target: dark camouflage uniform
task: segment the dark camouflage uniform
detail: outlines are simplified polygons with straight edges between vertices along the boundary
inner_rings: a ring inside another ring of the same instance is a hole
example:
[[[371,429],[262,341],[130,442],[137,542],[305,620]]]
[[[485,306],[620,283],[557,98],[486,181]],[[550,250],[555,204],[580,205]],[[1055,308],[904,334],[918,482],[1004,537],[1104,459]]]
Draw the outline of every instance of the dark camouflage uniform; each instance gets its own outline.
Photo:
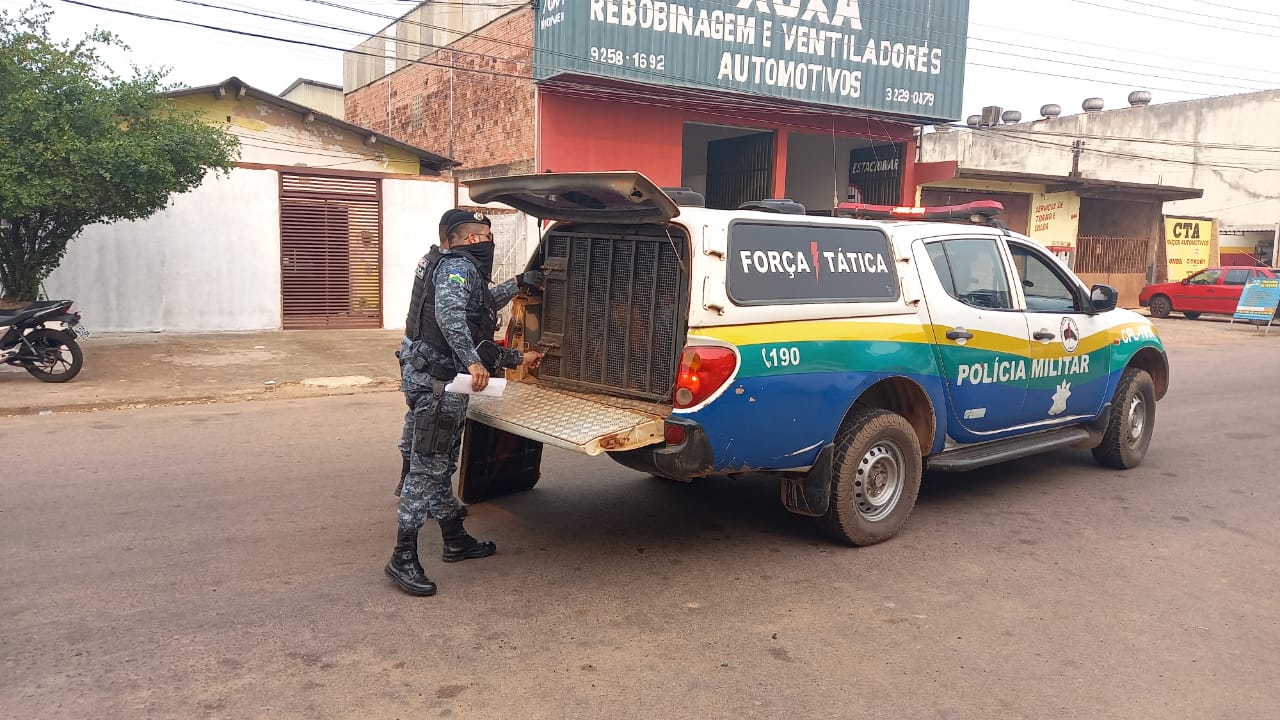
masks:
[[[464,257],[441,250],[446,255],[439,263],[434,274],[436,320],[452,351],[448,356],[423,341],[402,340],[401,352],[402,389],[408,406],[399,447],[402,455],[409,458],[409,471],[405,478],[399,503],[398,522],[402,529],[419,529],[428,517],[445,521],[464,515],[464,506],[452,491],[451,478],[457,467],[469,396],[442,391],[446,382],[437,380],[426,370],[416,370],[408,360],[414,353],[430,363],[451,366],[458,372],[465,373],[469,365],[480,362],[466,317],[478,317],[484,313],[483,278],[473,263]],[[433,422],[426,417],[435,412],[434,422],[444,428],[453,428],[452,441],[447,452],[438,452],[418,441],[418,428],[430,426]],[[504,307],[518,292],[518,284],[513,278],[491,289],[496,308]],[[519,350],[503,350],[500,367],[517,367],[523,358]],[[418,268],[418,273],[424,272],[425,256]],[[439,394],[439,404],[433,402]]]

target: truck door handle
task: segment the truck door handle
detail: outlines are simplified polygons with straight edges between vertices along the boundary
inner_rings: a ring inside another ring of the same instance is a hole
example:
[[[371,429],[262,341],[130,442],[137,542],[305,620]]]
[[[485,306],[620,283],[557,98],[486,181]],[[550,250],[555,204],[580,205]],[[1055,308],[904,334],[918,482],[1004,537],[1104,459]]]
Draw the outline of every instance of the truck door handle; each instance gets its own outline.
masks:
[[[1034,332],[1032,336],[1034,340],[1047,342],[1053,340],[1056,336],[1054,333],[1043,330]]]
[[[963,340],[969,340],[973,338],[973,334],[960,327],[956,327],[946,333],[945,336],[950,340],[956,341]]]

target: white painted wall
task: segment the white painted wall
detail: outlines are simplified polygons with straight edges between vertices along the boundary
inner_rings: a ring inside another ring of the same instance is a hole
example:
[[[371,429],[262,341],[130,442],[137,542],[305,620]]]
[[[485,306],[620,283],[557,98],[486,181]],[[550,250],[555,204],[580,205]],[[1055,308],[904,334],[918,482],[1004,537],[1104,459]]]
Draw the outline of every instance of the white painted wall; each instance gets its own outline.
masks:
[[[72,243],[62,264],[44,284],[50,297],[74,299],[87,327],[95,331],[144,331],[199,332],[277,329],[281,326],[281,268],[278,175],[276,171],[238,168],[227,178],[210,177],[195,191],[173,198],[169,207],[147,220],[90,226]],[[383,215],[383,326],[403,329],[416,263],[438,239],[439,216],[455,205],[453,182],[434,179],[382,179]],[[495,215],[495,276],[502,279],[521,271],[538,242],[538,221],[522,214]],[[458,204],[473,207],[463,188]],[[479,207],[511,211],[507,206],[492,204]]]
[[[210,176],[198,189],[173,198],[169,207],[147,220],[95,225],[85,229],[70,246],[61,266],[45,281],[48,296],[73,299],[88,328],[98,331],[205,331],[279,329],[281,309],[278,177],[276,171],[235,169],[228,178]]]
[[[1071,142],[1078,138],[1086,142],[1078,167],[1085,178],[1197,188],[1205,191],[1201,199],[1165,203],[1165,214],[1216,217],[1226,226],[1270,225],[1280,221],[1280,199],[1274,189],[1280,186],[1280,165],[1274,151],[1275,126],[1280,125],[1280,90],[1113,110],[1017,124],[980,131],[967,130],[927,134],[921,146],[921,162],[958,161],[961,167],[1064,176],[1071,170]]]

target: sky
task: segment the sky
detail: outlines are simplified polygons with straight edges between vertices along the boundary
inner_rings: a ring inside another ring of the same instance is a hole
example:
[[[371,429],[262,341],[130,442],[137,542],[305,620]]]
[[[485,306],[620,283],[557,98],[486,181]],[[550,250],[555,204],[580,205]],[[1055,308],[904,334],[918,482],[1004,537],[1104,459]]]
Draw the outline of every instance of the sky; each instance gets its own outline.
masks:
[[[971,0],[963,114],[976,114],[987,104],[1021,112],[1024,120],[1037,118],[1042,104],[1059,103],[1065,115],[1078,113],[1085,97],[1102,97],[1106,108],[1124,107],[1130,90],[1149,90],[1157,103],[1280,88],[1280,70],[1269,51],[1280,39],[1280,4],[1266,0]],[[47,0],[55,12],[52,32],[60,38],[77,38],[97,26],[113,31],[132,47],[129,53],[110,53],[107,60],[121,73],[131,64],[171,68],[170,81],[192,86],[213,84],[233,75],[258,88],[278,94],[299,76],[340,85],[342,81],[342,52],[294,45],[121,15],[60,0]],[[399,0],[186,0],[82,0],[89,4],[349,49],[390,22],[382,16],[398,17],[418,3]],[[346,32],[245,15],[230,10],[246,10],[352,30]],[[18,11],[30,4],[30,0],[0,0],[0,10]],[[518,4],[515,0],[475,0],[479,1]]]

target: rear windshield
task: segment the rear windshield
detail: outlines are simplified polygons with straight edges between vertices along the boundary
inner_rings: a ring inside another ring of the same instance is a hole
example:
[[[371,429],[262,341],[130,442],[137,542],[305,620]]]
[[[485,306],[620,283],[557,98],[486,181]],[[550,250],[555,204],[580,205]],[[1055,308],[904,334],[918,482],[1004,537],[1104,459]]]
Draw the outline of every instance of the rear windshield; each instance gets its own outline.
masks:
[[[736,305],[792,304],[846,302],[892,301],[898,297],[898,280],[887,236],[882,232],[872,228],[824,226],[739,221],[731,224],[728,237],[729,262],[728,295]]]

